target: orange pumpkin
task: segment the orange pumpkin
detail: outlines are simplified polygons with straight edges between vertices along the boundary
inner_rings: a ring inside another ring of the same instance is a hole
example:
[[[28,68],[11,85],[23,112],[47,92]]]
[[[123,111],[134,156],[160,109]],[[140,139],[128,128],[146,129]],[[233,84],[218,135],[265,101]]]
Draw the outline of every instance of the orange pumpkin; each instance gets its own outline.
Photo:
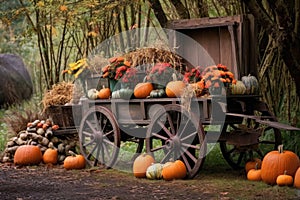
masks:
[[[154,89],[152,83],[148,82],[141,82],[143,83],[139,83],[135,86],[134,91],[134,96],[137,98],[144,98],[148,97],[153,89]]]
[[[285,170],[284,174],[278,176],[276,180],[277,185],[280,186],[289,186],[293,184],[293,177],[289,175],[285,174],[288,172],[286,171]]]
[[[111,94],[111,92],[110,88],[105,88],[105,86],[102,87],[104,88],[100,89],[100,91],[98,93],[98,98],[101,99],[109,99],[109,98]]]
[[[182,179],[186,177],[187,172],[185,164],[180,160],[176,160],[175,162],[167,162],[164,166],[162,172],[163,179],[169,181],[175,179]]]
[[[146,176],[146,172],[148,167],[151,166],[152,163],[156,163],[155,162],[154,158],[151,155],[144,153],[140,155],[135,159],[135,160],[133,164],[133,173],[135,177],[140,178],[145,178]]]
[[[296,172],[294,178],[294,187],[296,187],[296,188],[300,189],[300,167],[299,167]]]
[[[184,90],[184,89],[186,86],[186,84],[182,81],[170,81],[166,86],[166,95],[171,98],[178,97],[179,97],[183,94]]]
[[[42,153],[39,147],[38,146],[30,145],[23,145],[18,147],[14,155],[14,164],[19,165],[32,165],[39,164],[42,160]]]
[[[58,153],[57,149],[48,148],[44,153],[43,156],[43,162],[46,164],[56,164],[58,160]]]
[[[257,169],[260,169],[261,167],[261,163],[262,165],[261,159],[257,158],[253,158],[252,160],[248,161],[245,165],[245,170],[247,174],[249,171],[249,170],[254,169],[255,169],[257,163]]]
[[[247,174],[247,179],[251,181],[258,181],[262,180],[261,175],[261,169],[258,169],[258,163],[256,163],[255,167],[249,170]]]
[[[276,180],[278,176],[284,174],[285,169],[286,170],[288,175],[294,176],[299,166],[299,158],[294,152],[290,151],[287,150],[283,151],[283,145],[279,145],[278,150],[279,151],[272,151],[266,154],[263,160],[261,168],[262,178],[262,179],[265,183],[273,185],[276,184]]]
[[[64,161],[64,165],[63,163],[64,168],[68,170],[77,169],[81,169],[85,168],[86,163],[85,159],[83,155],[79,155],[72,153],[72,155],[66,157]]]

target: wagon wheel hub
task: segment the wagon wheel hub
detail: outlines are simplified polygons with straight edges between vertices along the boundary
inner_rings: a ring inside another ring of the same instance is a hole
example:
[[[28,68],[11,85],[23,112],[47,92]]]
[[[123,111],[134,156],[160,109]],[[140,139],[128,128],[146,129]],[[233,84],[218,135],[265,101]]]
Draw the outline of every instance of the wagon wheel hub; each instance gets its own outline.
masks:
[[[103,135],[102,131],[97,131],[95,134],[95,142],[99,144],[102,144],[103,140]]]
[[[181,146],[181,142],[178,136],[175,136],[167,140],[165,144],[167,149],[170,150],[174,149],[175,150],[179,150]]]

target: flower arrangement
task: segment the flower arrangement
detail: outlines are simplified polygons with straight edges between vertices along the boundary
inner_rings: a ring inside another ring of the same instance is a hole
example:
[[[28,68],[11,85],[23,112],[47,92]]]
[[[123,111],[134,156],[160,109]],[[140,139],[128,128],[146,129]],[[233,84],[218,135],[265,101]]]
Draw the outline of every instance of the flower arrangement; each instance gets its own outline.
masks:
[[[127,69],[123,75],[120,80],[123,85],[123,86],[131,88],[135,88],[134,87],[138,82],[139,81],[137,76],[137,72],[138,70],[136,68],[130,67],[128,68]]]
[[[206,88],[210,89],[210,93],[215,92],[220,93],[222,87],[227,87],[231,84],[235,84],[236,83],[236,79],[234,78],[234,74],[228,70],[228,69],[225,65],[219,64],[218,65],[210,66],[205,68],[202,74],[202,76],[204,83],[205,88]]]
[[[126,58],[122,57],[114,57],[109,59],[109,65],[107,65],[101,69],[102,71],[102,76],[103,78],[107,78],[111,79],[120,80],[127,70],[129,67],[130,69],[131,63],[128,61],[124,59]]]
[[[149,81],[157,85],[164,86],[162,87],[166,86],[167,83],[173,79],[172,75],[174,72],[174,70],[171,64],[169,63],[158,63],[154,65],[148,73],[147,78],[146,76],[147,81]]]
[[[201,67],[199,66],[196,67],[191,69],[185,72],[183,79],[183,81],[185,81],[187,83],[195,83],[201,80],[202,78],[201,71]]]

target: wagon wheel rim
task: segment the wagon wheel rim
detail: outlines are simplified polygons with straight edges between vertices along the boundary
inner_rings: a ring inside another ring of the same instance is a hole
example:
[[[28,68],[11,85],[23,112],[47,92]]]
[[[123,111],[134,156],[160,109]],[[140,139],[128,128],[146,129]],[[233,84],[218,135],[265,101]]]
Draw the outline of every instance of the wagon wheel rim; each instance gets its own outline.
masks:
[[[269,126],[263,125],[253,120],[244,120],[247,127],[250,128],[256,129],[256,130],[261,128],[262,132],[257,145],[254,145],[250,147],[246,147],[242,148],[235,145],[228,144],[226,141],[220,141],[220,148],[224,158],[230,166],[234,169],[243,169],[246,162],[254,158],[259,158],[262,160],[263,158],[269,151],[277,149],[278,145],[282,143],[282,140],[280,130]],[[235,125],[225,124],[224,128],[224,132],[226,131],[227,127],[231,126],[234,130],[235,129],[239,128]],[[271,113],[267,112],[263,116],[272,117]],[[277,119],[271,118],[272,121]]]
[[[82,155],[83,155],[90,166],[104,165],[105,167],[110,168],[114,165],[117,159],[119,151],[120,145],[120,130],[117,122],[114,116],[111,111],[104,107],[98,106],[89,109],[82,119],[80,124],[79,131],[80,150]]]
[[[160,109],[152,118],[147,130],[146,145],[146,151],[155,157],[156,162],[165,163],[169,161],[180,159],[184,162],[187,170],[187,178],[193,178],[199,171],[204,161],[206,153],[206,146],[205,133],[201,122],[199,118],[191,112],[189,112],[182,106],[174,104],[164,105],[164,109]]]

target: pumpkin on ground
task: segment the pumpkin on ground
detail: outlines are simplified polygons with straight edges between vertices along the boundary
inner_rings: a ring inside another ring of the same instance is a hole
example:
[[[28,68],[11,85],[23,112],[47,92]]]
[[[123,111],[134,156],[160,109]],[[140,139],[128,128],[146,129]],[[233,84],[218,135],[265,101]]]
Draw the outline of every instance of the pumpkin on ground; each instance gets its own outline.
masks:
[[[43,162],[46,164],[57,164],[58,158],[58,153],[57,149],[48,148],[44,153],[43,156]]]
[[[259,90],[259,85],[258,81],[256,77],[251,75],[250,73],[248,76],[243,76],[241,79],[244,84],[246,88],[245,94],[258,94]]]
[[[154,163],[152,164],[147,168],[146,173],[146,177],[149,179],[160,179],[162,178],[162,174],[163,164],[159,163]]]
[[[38,146],[30,145],[23,145],[18,147],[14,155],[14,164],[19,165],[34,165],[39,164],[42,160],[42,153],[39,147]]]
[[[135,86],[134,91],[134,96],[139,99],[148,97],[153,89],[154,89],[152,83],[148,82],[141,82],[143,83],[139,83]]]
[[[255,168],[249,170],[247,174],[247,179],[251,181],[258,181],[262,180],[261,175],[261,169],[258,168],[258,163],[256,163]]]
[[[293,177],[289,175],[285,174],[288,172],[286,171],[285,170],[284,174],[278,176],[276,180],[277,185],[280,186],[291,186],[293,183]]]
[[[111,95],[111,91],[110,88],[105,88],[105,86],[103,86],[103,88],[99,90],[98,94],[98,98],[101,99],[109,99],[110,95]]]
[[[299,167],[296,172],[294,178],[294,187],[296,187],[296,188],[300,189],[300,167]]]
[[[169,181],[175,179],[181,179],[185,178],[187,174],[187,170],[185,165],[181,160],[177,160],[173,162],[167,162],[163,167],[162,173],[163,179]]]
[[[140,155],[134,160],[133,167],[133,173],[135,177],[140,178],[145,178],[146,176],[146,172],[148,167],[151,166],[152,163],[156,163],[155,162],[154,158],[151,155],[144,153]]]
[[[66,170],[78,169],[82,169],[85,168],[86,163],[85,159],[83,155],[76,154],[72,152],[68,152],[72,154],[71,155],[66,157],[64,161],[64,164],[63,165]]]
[[[299,166],[299,158],[294,152],[287,150],[283,151],[283,145],[279,145],[278,147],[278,151],[272,151],[266,154],[263,160],[261,168],[261,173],[262,179],[265,183],[273,185],[276,184],[276,180],[278,176],[284,174],[285,169],[287,171],[287,175],[294,176]]]
[[[245,168],[246,174],[250,171],[248,170],[255,169],[256,167],[256,163],[257,165],[257,169],[260,169],[261,167],[262,162],[261,159],[257,158],[253,158],[253,159],[248,161],[247,163],[246,161]]]

